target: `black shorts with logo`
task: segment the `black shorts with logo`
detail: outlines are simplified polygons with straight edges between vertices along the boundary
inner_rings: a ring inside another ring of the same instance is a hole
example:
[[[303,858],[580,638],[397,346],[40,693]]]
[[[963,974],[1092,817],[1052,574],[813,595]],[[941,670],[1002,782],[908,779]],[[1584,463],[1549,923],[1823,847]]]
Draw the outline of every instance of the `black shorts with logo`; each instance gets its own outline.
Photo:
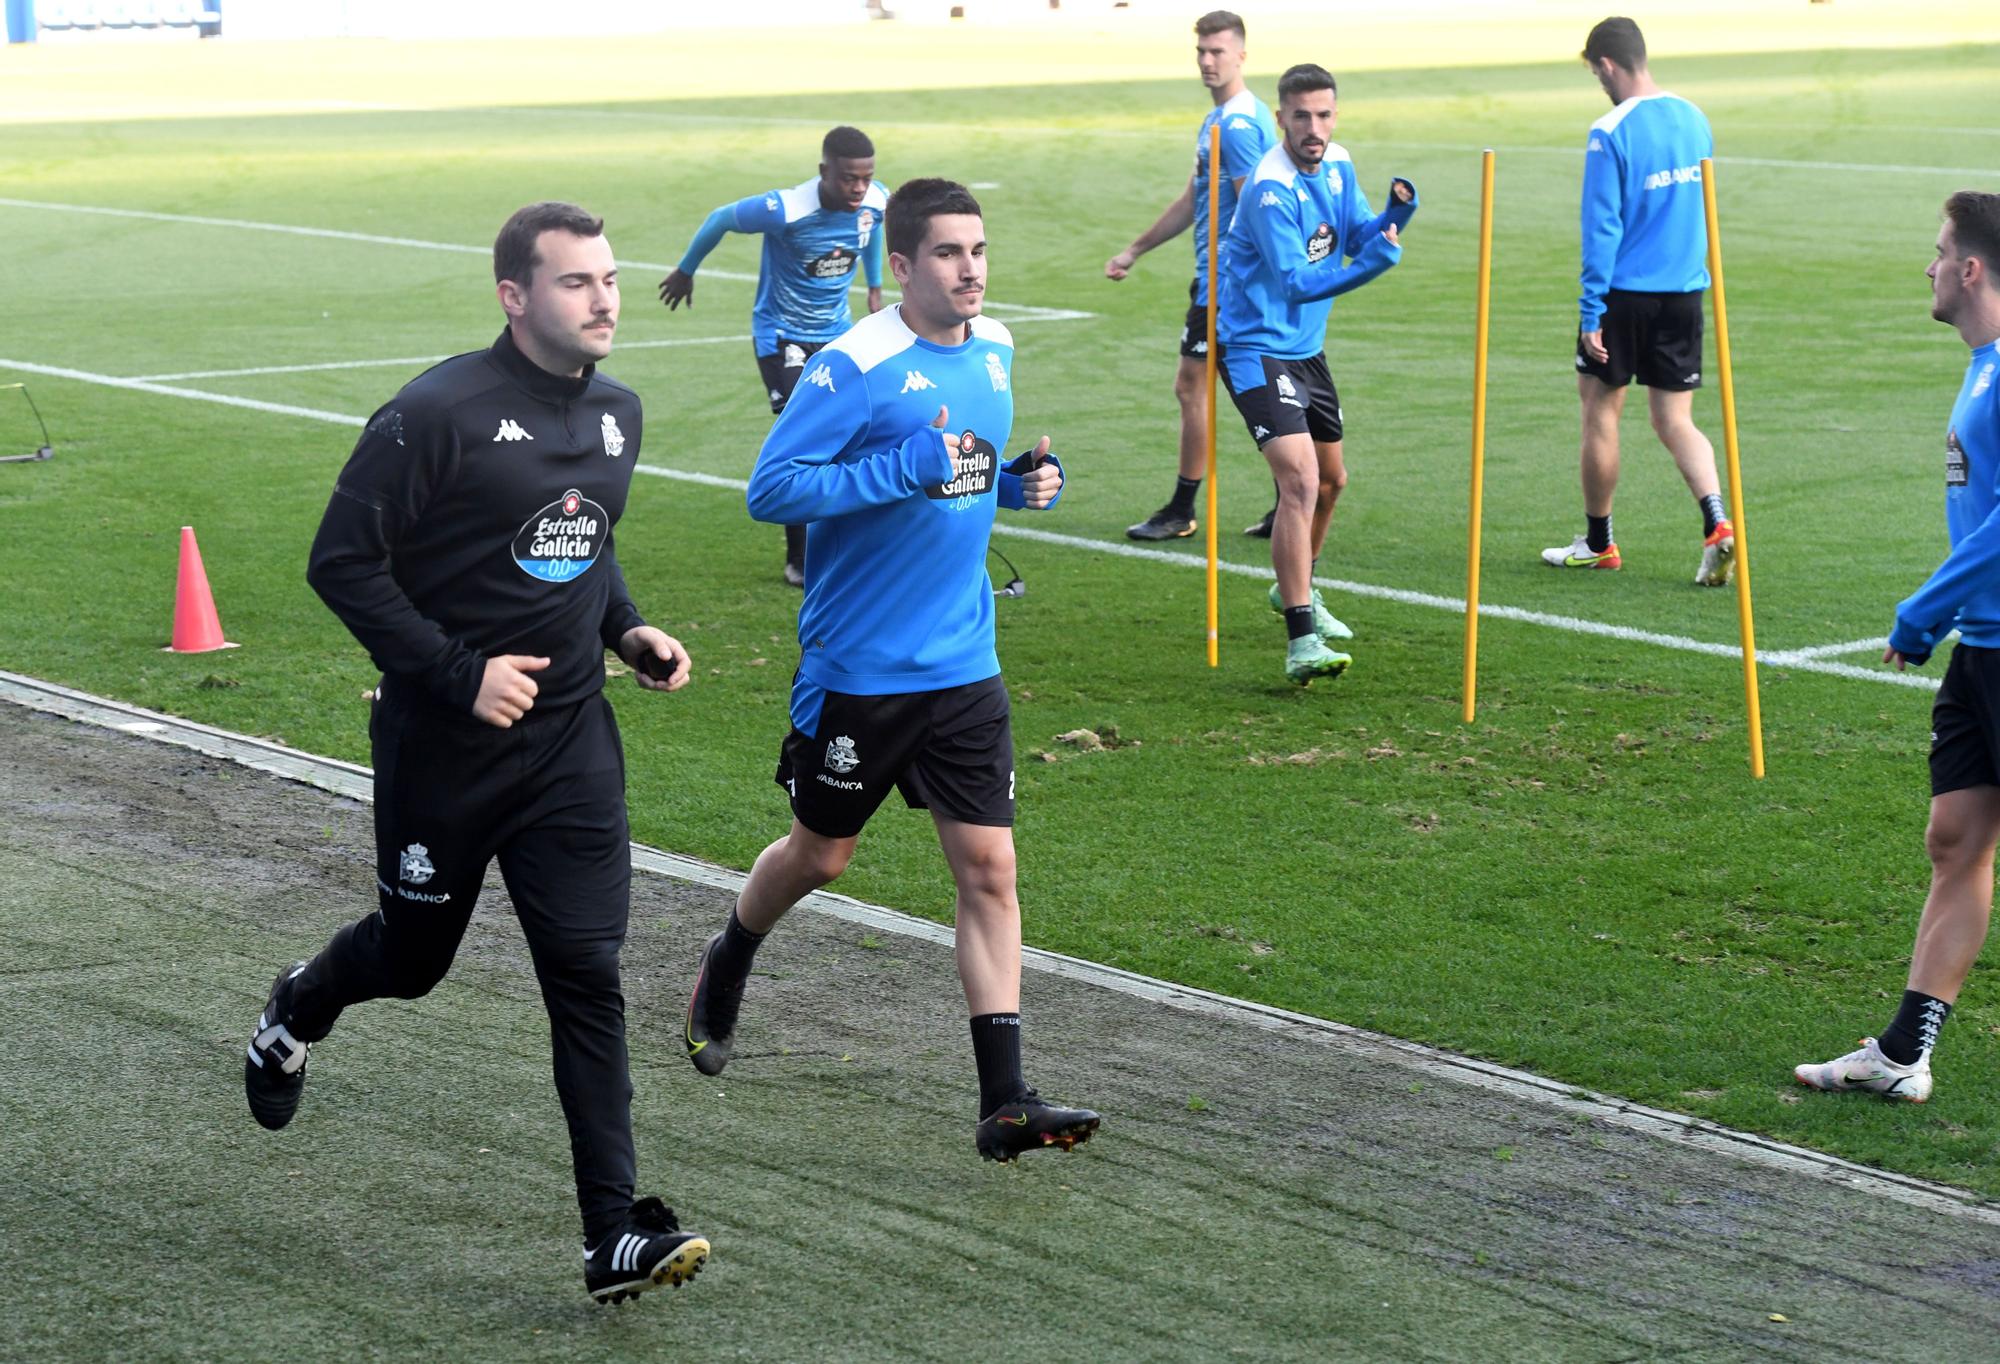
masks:
[[[910,809],[927,809],[961,823],[1010,828],[1014,821],[1014,769],[1009,698],[1001,676],[940,690],[879,696],[826,692],[815,734],[792,729],[783,742],[775,779],[789,793],[794,814],[802,825],[825,838],[857,836],[891,789],[900,789]]]
[[[793,390],[804,372],[807,360],[828,343],[824,342],[780,341],[776,352],[757,355],[758,368],[774,414],[782,412]]]
[[[1200,279],[1192,279],[1188,289],[1189,303],[1180,340],[1179,353],[1182,358],[1198,360],[1206,357],[1207,320],[1207,304],[1197,303],[1200,293]]]
[[[1600,363],[1584,355],[1581,328],[1577,336],[1576,368],[1613,388],[1624,388],[1636,378],[1641,385],[1665,391],[1690,391],[1700,387],[1704,320],[1702,291],[1659,293],[1608,289],[1601,327],[1608,359]]]
[[[2000,650],[1959,643],[1954,649],[1932,712],[1932,742],[1929,760],[1933,796],[1982,785],[2000,786]]]
[[[1344,431],[1342,408],[1323,353],[1306,359],[1287,359],[1236,352],[1232,363],[1220,367],[1234,402],[1258,448],[1275,436],[1306,433],[1317,443],[1341,442]],[[1238,389],[1234,371],[1254,361],[1260,363],[1264,381],[1260,386]]]

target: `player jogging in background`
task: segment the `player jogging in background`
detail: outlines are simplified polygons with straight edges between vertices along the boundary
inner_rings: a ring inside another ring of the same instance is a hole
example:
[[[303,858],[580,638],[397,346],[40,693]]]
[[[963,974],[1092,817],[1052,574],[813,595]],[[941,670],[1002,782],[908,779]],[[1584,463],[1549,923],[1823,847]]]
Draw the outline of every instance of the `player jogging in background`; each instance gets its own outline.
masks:
[[[1269,592],[1270,607],[1284,617],[1288,635],[1285,673],[1300,685],[1345,671],[1352,659],[1327,643],[1352,638],[1352,632],[1329,612],[1311,578],[1346,477],[1341,404],[1323,351],[1332,297],[1359,287],[1394,266],[1402,255],[1397,233],[1418,207],[1414,189],[1407,180],[1393,180],[1388,208],[1374,215],[1347,151],[1331,139],[1338,115],[1336,80],[1318,65],[1302,64],[1286,70],[1278,85],[1281,143],[1266,154],[1246,185],[1222,252],[1219,327],[1222,372],[1236,406],[1278,484],[1279,500],[1270,539],[1276,582]]]
[[[641,451],[641,400],[594,367],[610,352],[619,310],[616,267],[600,221],[567,203],[535,203],[511,216],[493,247],[498,297],[509,322],[493,345],[430,368],[375,413],[342,471],[312,547],[307,579],[384,672],[371,713],[378,907],[337,933],[317,957],[281,970],[251,1036],[244,1072],[249,1108],[264,1128],[286,1127],[301,1102],[309,1045],[325,1039],[344,1010],[372,999],[423,997],[446,975],[496,856],[533,960],[550,1023],[556,1085],[567,1121],[584,1236],[583,1273],[591,1296],[609,1302],[694,1275],[710,1253],[707,1240],[683,1231],[658,1197],[637,1198],[620,953],[627,929],[631,869],[621,741],[604,689],[606,649],[616,650],[648,691],[675,691],[689,676],[686,651],[639,615],[620,572],[611,540]]]
[[[794,816],[790,831],[760,854],[726,924],[704,946],[686,1016],[686,1049],[702,1074],[717,1075],[729,1061],[751,960],[763,938],[801,897],[837,878],[850,862],[861,830],[892,790],[930,814],[956,886],[957,963],[969,1011],[979,1094],[975,1140],[981,1156],[1002,1161],[1045,1146],[1073,1147],[1098,1127],[1096,1113],[1047,1104],[1023,1079],[1020,1048],[1021,921],[1016,892],[1014,771],[1009,699],[995,652],[993,592],[984,565],[996,508],[1045,510],[1059,498],[1064,476],[1045,435],[1030,453],[1002,462],[1013,423],[1012,342],[1007,327],[979,315],[988,275],[981,207],[962,185],[925,178],[902,185],[887,207],[890,265],[903,292],[901,304],[864,320],[820,353],[763,447],[748,487],[748,507],[757,519],[809,525],[808,577],[798,625],[802,654],[777,771]]]
[[[1695,582],[1706,587],[1726,585],[1734,569],[1734,531],[1724,512],[1712,444],[1692,422],[1692,392],[1700,386],[1707,238],[1700,162],[1714,153],[1708,120],[1692,103],[1659,89],[1649,72],[1643,35],[1629,18],[1608,18],[1591,29],[1582,55],[1615,107],[1589,129],[1583,175],[1581,297],[1575,361],[1581,407],[1581,479],[1587,529],[1572,543],[1543,550],[1543,561],[1558,568],[1619,569],[1623,562],[1612,533],[1612,505],[1619,474],[1619,424],[1628,385],[1635,379],[1648,389],[1651,422],[1701,509],[1703,540]]]
[[[1197,64],[1214,106],[1202,120],[1195,142],[1194,170],[1187,185],[1148,229],[1105,265],[1105,275],[1115,281],[1127,278],[1138,258],[1192,226],[1195,266],[1181,338],[1174,388],[1180,411],[1178,475],[1173,495],[1165,505],[1125,532],[1134,540],[1153,541],[1190,536],[1196,531],[1195,499],[1205,472],[1209,393],[1206,378],[1210,128],[1220,126],[1223,183],[1216,187],[1219,230],[1227,231],[1243,182],[1278,138],[1270,109],[1245,86],[1241,73],[1246,58],[1244,21],[1232,12],[1217,10],[1195,21]],[[1268,535],[1268,516],[1261,524]]]
[[[672,311],[685,301],[692,310],[695,272],[728,231],[764,235],[758,284],[752,308],[753,344],[760,376],[774,415],[782,412],[812,354],[845,332],[852,323],[849,295],[857,261],[865,272],[869,313],[882,307],[882,218],[888,194],[874,179],[875,153],[871,140],[857,128],[840,125],[825,135],[817,178],[787,189],[775,189],[715,208],[700,227],[678,266],[659,284],[659,297]],[[786,526],[783,578],[794,587],[804,585],[805,527]]]
[[[1944,437],[1945,509],[1951,552],[1920,589],[1898,605],[1883,661],[1921,666],[1954,627],[1961,633],[1934,704],[1929,762],[1932,796],[1926,840],[1932,871],[1900,1007],[1879,1038],[1863,1038],[1859,1049],[1829,1062],[1796,1066],[1796,1079],[1819,1090],[1865,1090],[1893,1099],[1923,1103],[1932,1092],[1931,1052],[1987,937],[1994,889],[1994,854],[2000,839],[2000,194],[1961,191],[1947,199],[1931,265],[1932,317],[1955,328],[1972,352]]]

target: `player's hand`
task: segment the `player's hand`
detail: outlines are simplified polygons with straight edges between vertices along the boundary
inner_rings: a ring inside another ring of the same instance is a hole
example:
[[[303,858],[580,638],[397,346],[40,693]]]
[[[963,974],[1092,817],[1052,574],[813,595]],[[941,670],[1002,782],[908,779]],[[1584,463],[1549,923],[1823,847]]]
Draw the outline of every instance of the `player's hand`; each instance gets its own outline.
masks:
[[[869,313],[872,314],[880,311],[883,305],[883,292],[880,286],[870,286],[867,291],[867,305]]]
[[[1409,182],[1400,178],[1393,179],[1391,193],[1396,202],[1406,204],[1412,202],[1414,195],[1414,188]]]
[[[693,305],[692,297],[694,286],[693,276],[676,267],[662,281],[659,287],[660,301],[673,311],[684,300],[691,309]]]
[[[1118,281],[1125,279],[1136,264],[1136,254],[1129,249],[1111,257],[1105,267],[1105,274],[1108,279]]]
[[[1057,465],[1045,461],[1051,444],[1049,436],[1043,435],[1032,452],[1034,468],[1021,476],[1023,497],[1026,508],[1036,510],[1046,510],[1055,500],[1063,485],[1063,473]]]
[[[531,674],[547,668],[551,664],[548,657],[506,655],[488,658],[473,711],[476,718],[497,728],[509,728],[532,708],[539,688]]]
[[[1898,672],[1906,670],[1907,658],[1893,646],[1885,649],[1882,661],[1887,664],[1892,664]]]
[[[1603,342],[1603,333],[1601,328],[1583,333],[1580,338],[1586,358],[1601,364],[1608,361],[1608,352]]]
[[[671,692],[685,686],[691,678],[691,658],[679,641],[653,626],[639,626],[627,631],[619,641],[618,654],[634,671],[635,679],[642,688]]]
[[[1400,246],[1397,224],[1391,223],[1384,230],[1382,235],[1391,245]]]

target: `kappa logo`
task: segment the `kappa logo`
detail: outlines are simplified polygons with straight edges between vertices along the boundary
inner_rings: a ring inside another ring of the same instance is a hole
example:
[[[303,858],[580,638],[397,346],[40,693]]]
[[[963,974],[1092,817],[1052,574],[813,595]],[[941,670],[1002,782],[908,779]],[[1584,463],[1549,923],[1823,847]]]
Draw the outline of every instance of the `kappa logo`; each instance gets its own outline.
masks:
[[[604,413],[601,422],[601,432],[606,455],[612,458],[618,458],[625,448],[625,438],[612,414]]]
[[[764,199],[764,206],[766,210],[774,212],[778,210],[779,206],[779,201],[776,195],[772,194],[767,194]]]
[[[1199,340],[1193,341],[1189,348],[1195,356],[1206,356],[1208,347],[1206,338]],[[1186,342],[1186,330],[1184,327],[1183,338]]]
[[[806,358],[806,354],[802,346],[795,343],[786,343],[783,349],[783,368],[803,368]]]
[[[809,372],[804,380],[805,384],[820,386],[831,392],[837,392],[828,366],[823,362]]]
[[[921,391],[936,388],[934,382],[917,370],[906,371],[906,378],[901,391],[906,394],[915,391]]]
[[[395,410],[386,410],[379,415],[368,425],[367,432],[393,441],[400,446],[405,445],[402,414]]]
[[[522,428],[518,421],[503,418],[493,439],[495,443],[504,442],[533,441],[534,437]]]
[[[825,765],[836,773],[844,775],[858,768],[859,760],[854,741],[850,736],[837,736],[828,744],[825,756]]]
[[[1279,205],[1281,201],[1279,196],[1273,191],[1266,190],[1260,197],[1259,204],[1263,207],[1274,207]]]
[[[412,842],[400,856],[399,875],[402,882],[412,885],[423,885],[433,878],[435,870],[425,845]]]
[[[1009,384],[1006,369],[997,352],[988,351],[985,358],[986,369],[994,392],[1008,392]]]
[[[1239,116],[1232,119],[1228,126],[1230,130],[1239,131],[1251,131],[1252,125],[1245,119]]]
[[[1586,149],[1587,153],[1603,151],[1605,147],[1601,138],[1593,135],[1590,139]]]

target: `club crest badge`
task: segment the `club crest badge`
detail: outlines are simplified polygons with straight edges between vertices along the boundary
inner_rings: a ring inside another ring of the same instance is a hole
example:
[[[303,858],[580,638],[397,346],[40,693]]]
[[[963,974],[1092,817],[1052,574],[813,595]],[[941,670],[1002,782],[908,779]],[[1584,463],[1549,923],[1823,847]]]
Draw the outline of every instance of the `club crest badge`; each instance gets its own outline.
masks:
[[[427,847],[420,843],[412,843],[401,853],[399,878],[408,885],[423,885],[434,877],[435,867],[429,857]]]
[[[605,452],[608,457],[615,458],[621,456],[625,446],[625,438],[612,414],[606,413],[602,415],[601,428]]]
[[[824,764],[835,773],[844,775],[858,767],[859,761],[853,739],[848,736],[838,736],[828,744]]]

